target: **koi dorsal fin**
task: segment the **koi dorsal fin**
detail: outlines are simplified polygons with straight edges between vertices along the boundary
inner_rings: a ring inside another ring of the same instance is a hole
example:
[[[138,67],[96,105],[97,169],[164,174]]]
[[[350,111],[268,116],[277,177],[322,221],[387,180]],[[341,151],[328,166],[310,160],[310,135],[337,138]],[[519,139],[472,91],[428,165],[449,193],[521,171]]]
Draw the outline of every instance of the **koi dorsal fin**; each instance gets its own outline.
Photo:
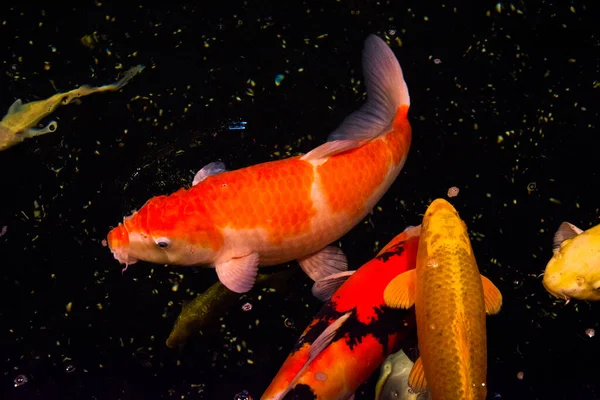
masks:
[[[355,271],[351,270],[333,274],[321,279],[317,280],[313,285],[312,290],[312,294],[318,299],[322,301],[326,301],[330,299],[333,295],[347,280]]]
[[[209,176],[218,174],[226,171],[224,163],[220,162],[213,162],[208,164],[198,171],[194,177],[193,181],[192,186],[194,186],[205,179]]]
[[[295,387],[298,379],[303,374],[314,359],[330,344],[335,337],[339,330],[350,316],[351,316],[352,312],[348,311],[330,324],[321,333],[312,343],[308,351],[308,359],[283,392],[279,395],[278,399],[283,399],[288,392]]]
[[[9,114],[13,114],[18,112],[22,106],[22,101],[21,99],[17,99],[9,108],[7,115]]]
[[[584,231],[570,223],[565,221],[566,222],[562,222],[554,236],[553,241],[553,250],[556,251],[560,249],[562,243],[567,240],[571,239],[583,232]]]
[[[331,156],[358,147],[371,140],[389,131],[398,107],[410,104],[409,92],[399,63],[390,47],[380,38],[371,34],[366,40],[363,52],[363,71],[367,94],[367,102],[358,110],[349,115],[336,130],[330,134],[325,144],[316,148],[302,157],[303,160],[316,160]]]

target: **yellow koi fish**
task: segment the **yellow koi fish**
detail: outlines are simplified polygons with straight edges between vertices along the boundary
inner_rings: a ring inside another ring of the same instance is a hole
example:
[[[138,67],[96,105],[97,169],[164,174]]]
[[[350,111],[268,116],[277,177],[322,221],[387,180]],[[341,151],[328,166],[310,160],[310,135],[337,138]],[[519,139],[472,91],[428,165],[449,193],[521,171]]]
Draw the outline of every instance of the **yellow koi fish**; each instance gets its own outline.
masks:
[[[564,299],[568,302],[572,298],[580,300],[600,301],[600,224],[585,231],[567,222],[563,222],[554,236],[554,255],[548,263],[544,273],[543,284],[546,290],[555,297]]]
[[[469,400],[486,398],[487,350],[485,313],[494,314],[500,311],[502,295],[490,280],[480,275],[469,239],[466,226],[453,206],[444,199],[437,199],[429,206],[423,219],[415,269],[398,275],[384,290],[385,305],[395,308],[410,308],[414,303],[417,323],[418,344],[421,356],[415,363],[409,376],[409,384],[413,390],[419,392],[428,388],[433,399]]]
[[[85,85],[70,91],[56,94],[47,99],[23,104],[21,99],[17,99],[10,107],[7,113],[0,122],[0,151],[5,150],[27,139],[56,131],[58,125],[56,121],[52,121],[42,128],[35,128],[41,120],[56,110],[59,106],[68,104],[81,97],[100,92],[113,91],[117,91],[124,87],[132,78],[144,69],[144,65],[138,65],[126,71],[122,78],[115,83],[98,87],[93,87]]]

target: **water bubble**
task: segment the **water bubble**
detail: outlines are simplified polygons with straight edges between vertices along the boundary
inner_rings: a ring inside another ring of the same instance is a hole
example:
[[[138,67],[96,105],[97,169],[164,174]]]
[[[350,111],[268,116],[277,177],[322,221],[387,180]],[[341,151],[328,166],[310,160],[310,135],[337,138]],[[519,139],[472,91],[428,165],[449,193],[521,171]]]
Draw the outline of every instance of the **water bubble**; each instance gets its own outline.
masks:
[[[242,310],[245,311],[250,311],[252,308],[252,304],[250,303],[246,303],[242,306]]]
[[[287,317],[284,321],[284,326],[288,328],[293,328],[294,326],[294,321],[292,319],[288,318]]]
[[[65,372],[67,373],[71,373],[75,371],[76,369],[75,365],[69,364],[65,367]]]
[[[251,396],[247,390],[242,390],[242,391],[236,394],[233,399],[236,400],[253,400]]]
[[[14,387],[18,387],[24,385],[28,382],[28,379],[26,375],[19,375],[14,378]]]
[[[595,336],[595,329],[591,328],[587,328],[585,332],[587,336],[591,338]]]

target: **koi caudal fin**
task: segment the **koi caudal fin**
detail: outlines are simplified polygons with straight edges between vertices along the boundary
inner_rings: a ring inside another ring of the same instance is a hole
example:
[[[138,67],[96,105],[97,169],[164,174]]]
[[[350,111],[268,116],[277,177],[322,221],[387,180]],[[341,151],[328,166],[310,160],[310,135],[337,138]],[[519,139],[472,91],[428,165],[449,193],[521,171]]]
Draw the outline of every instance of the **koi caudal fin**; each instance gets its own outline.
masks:
[[[371,35],[366,39],[363,54],[363,71],[367,94],[367,102],[358,110],[348,116],[337,129],[330,134],[325,144],[316,148],[301,158],[305,160],[315,160],[327,157],[358,147],[371,140],[391,130],[393,120],[399,106],[410,106],[410,99],[408,89],[403,77],[402,69],[392,50],[382,39],[375,35]]]

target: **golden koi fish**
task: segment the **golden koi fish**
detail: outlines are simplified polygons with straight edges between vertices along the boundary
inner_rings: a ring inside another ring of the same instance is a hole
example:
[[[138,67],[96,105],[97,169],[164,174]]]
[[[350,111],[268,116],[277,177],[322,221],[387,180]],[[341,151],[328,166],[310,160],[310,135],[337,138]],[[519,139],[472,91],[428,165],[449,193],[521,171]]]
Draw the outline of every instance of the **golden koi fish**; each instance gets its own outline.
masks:
[[[47,99],[23,104],[21,99],[17,99],[10,107],[7,113],[0,122],[0,151],[5,150],[27,139],[56,131],[58,125],[56,121],[52,121],[42,128],[35,128],[41,120],[56,110],[59,106],[68,104],[81,97],[100,92],[111,91],[117,91],[124,87],[132,78],[144,69],[144,65],[138,65],[126,71],[122,78],[115,83],[98,87],[93,87],[85,85],[70,91],[56,94]]]
[[[303,270],[315,281],[332,274],[347,270],[346,258],[339,247],[329,245],[347,233],[368,214],[396,179],[406,161],[411,141],[411,128],[408,120],[409,96],[400,66],[393,52],[382,39],[372,35],[366,40],[363,57],[368,102],[348,117],[330,136],[327,142],[304,155],[255,165],[228,172],[222,162],[209,163],[197,173],[190,188],[180,190],[168,196],[158,196],[148,200],[144,206],[108,233],[108,244],[115,258],[126,266],[141,260],[155,263],[188,266],[206,266],[215,268],[220,281],[232,291],[242,293],[252,289],[259,266],[268,266],[298,260]]]
[[[544,273],[543,284],[546,290],[554,296],[568,301],[572,298],[580,300],[600,301],[600,224],[585,231],[567,222],[562,222],[554,237],[554,255],[548,263]]]
[[[390,282],[384,293],[385,304],[394,308],[410,308],[414,303],[416,312],[418,344],[421,356],[415,363],[409,376],[409,384],[413,390],[418,392],[428,388],[433,399],[463,400],[486,399],[487,350],[485,313],[494,314],[500,311],[502,295],[490,280],[480,275],[468,235],[467,228],[452,205],[442,198],[431,203],[424,216],[415,269],[399,275]]]

